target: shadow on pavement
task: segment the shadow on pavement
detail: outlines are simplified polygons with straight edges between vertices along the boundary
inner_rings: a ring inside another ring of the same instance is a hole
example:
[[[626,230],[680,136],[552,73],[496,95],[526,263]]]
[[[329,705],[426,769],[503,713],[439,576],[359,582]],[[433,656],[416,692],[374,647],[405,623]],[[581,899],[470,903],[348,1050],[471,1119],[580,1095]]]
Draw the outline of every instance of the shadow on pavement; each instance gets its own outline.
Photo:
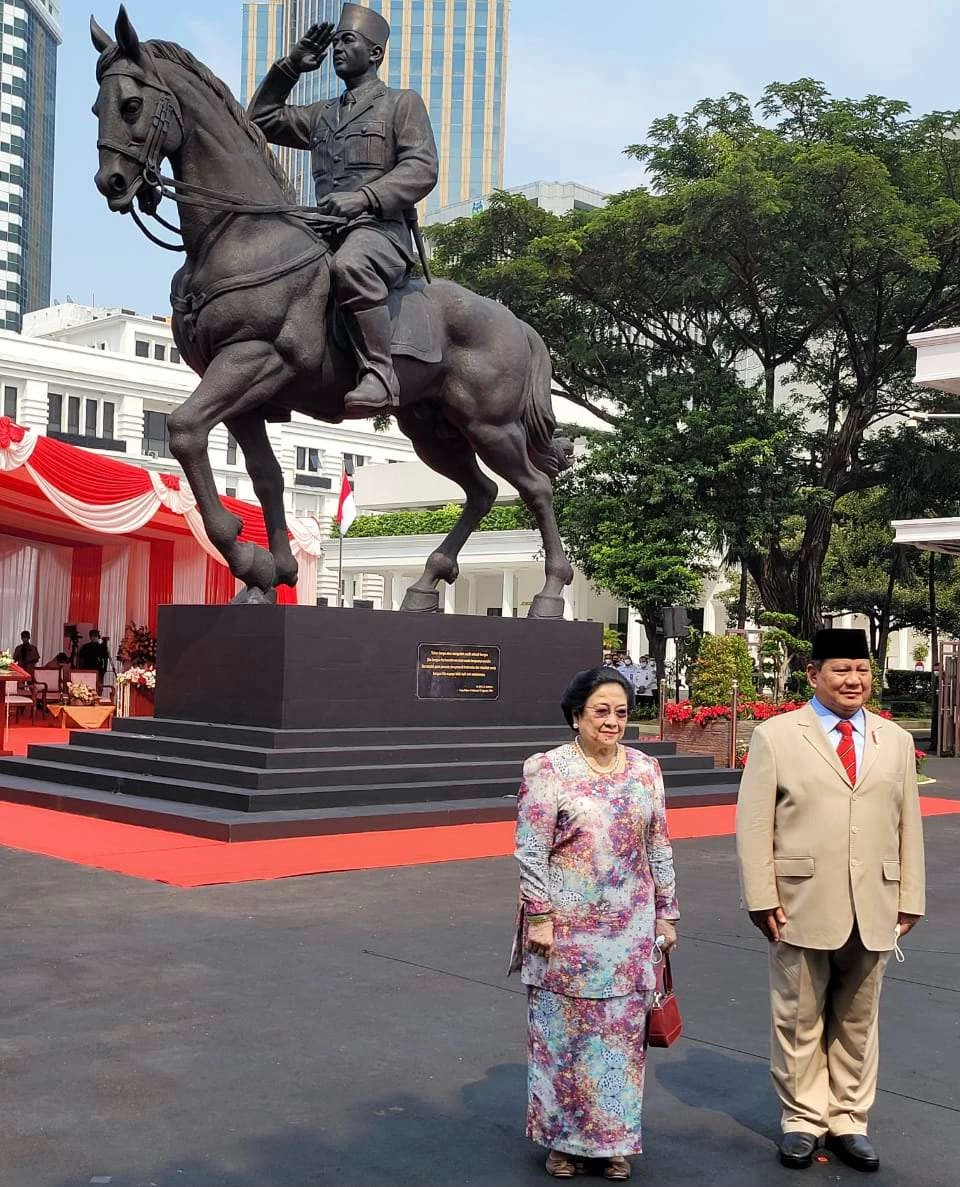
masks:
[[[743,1127],[775,1142],[779,1139],[779,1129],[776,1123],[776,1107],[766,1064],[753,1059],[749,1060],[719,1051],[690,1045],[681,1060],[674,1059],[657,1065],[655,1074],[656,1084],[686,1106],[725,1115]]]

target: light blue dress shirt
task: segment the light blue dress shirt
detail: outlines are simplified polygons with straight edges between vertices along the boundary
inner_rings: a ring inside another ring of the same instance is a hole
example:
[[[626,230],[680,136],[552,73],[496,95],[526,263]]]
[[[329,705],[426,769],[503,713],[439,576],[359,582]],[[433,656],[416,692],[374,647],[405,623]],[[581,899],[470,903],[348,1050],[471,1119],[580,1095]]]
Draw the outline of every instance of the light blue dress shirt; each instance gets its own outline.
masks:
[[[833,749],[837,749],[841,736],[836,727],[842,719],[826,707],[814,696],[810,702],[811,707],[817,715],[821,725],[825,731]],[[849,719],[853,728],[853,739],[855,750],[857,776],[862,769],[865,746],[866,716],[862,707],[853,717]]]

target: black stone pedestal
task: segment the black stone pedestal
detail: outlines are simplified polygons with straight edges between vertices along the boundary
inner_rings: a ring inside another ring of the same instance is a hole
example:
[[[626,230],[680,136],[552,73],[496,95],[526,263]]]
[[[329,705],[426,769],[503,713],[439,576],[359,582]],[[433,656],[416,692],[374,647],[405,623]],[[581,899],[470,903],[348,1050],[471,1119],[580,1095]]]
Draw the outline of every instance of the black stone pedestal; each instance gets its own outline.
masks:
[[[572,675],[601,661],[601,624],[432,615],[288,606],[169,607],[160,609],[156,717],[116,720],[112,732],[73,732],[69,746],[31,745],[28,758],[0,758],[0,799],[231,841],[512,820],[524,759],[571,739],[558,703]],[[733,802],[739,772],[714,770],[712,758],[677,757],[671,743],[634,738],[632,743],[660,759],[671,805]]]
[[[171,606],[160,608],[157,703],[157,717],[284,729],[324,729],[354,727],[529,726],[562,724],[559,701],[573,673],[602,662],[602,627],[597,623],[418,614],[296,606]]]

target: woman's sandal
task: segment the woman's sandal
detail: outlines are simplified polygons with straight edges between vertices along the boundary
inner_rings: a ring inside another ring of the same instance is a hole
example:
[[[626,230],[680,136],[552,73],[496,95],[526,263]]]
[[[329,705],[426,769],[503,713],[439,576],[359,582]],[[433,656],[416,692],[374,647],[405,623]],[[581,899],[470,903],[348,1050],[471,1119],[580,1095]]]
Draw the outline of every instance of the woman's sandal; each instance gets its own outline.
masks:
[[[614,1181],[626,1181],[630,1179],[632,1171],[630,1163],[624,1157],[614,1157],[609,1159],[604,1170],[604,1177],[609,1180]]]
[[[549,1150],[545,1165],[547,1172],[553,1177],[562,1179],[573,1178],[576,1174],[584,1172],[576,1162],[564,1153],[554,1150]]]

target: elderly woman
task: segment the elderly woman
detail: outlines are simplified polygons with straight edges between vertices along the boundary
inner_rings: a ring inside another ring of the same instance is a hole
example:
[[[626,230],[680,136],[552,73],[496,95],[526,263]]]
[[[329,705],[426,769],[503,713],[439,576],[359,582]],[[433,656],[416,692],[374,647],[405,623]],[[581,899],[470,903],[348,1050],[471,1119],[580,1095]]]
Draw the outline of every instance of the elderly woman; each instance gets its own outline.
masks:
[[[549,1149],[545,1169],[556,1178],[571,1178],[588,1158],[603,1159],[606,1179],[628,1180],[632,1170],[626,1156],[640,1153],[646,1024],[655,989],[656,937],[663,936],[667,952],[676,944],[675,920],[679,919],[661,773],[657,761],[621,743],[635,693],[630,683],[616,670],[602,667],[577,674],[564,695],[561,708],[576,736],[572,743],[527,759],[519,797],[516,855],[520,868],[521,918],[512,968],[520,965],[528,993],[528,1137]]]

